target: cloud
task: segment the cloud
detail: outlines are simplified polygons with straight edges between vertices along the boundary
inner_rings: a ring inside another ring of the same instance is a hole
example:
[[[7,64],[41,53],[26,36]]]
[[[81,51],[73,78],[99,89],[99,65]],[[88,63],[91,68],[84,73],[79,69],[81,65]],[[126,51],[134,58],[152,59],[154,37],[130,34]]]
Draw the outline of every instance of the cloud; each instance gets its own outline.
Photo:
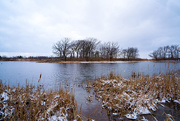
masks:
[[[0,45],[1,45],[0,52],[5,52],[35,53],[52,53],[52,45],[57,41],[64,37],[69,37],[73,39],[82,39],[88,37],[93,37],[97,38],[103,42],[111,41],[118,42],[121,48],[134,47],[138,47],[140,52],[141,57],[147,57],[150,52],[161,46],[172,44],[180,44],[180,36],[178,32],[180,31],[180,2],[177,0],[165,0],[161,1],[153,0],[137,0],[135,1],[129,0],[64,0],[29,0],[0,0]]]

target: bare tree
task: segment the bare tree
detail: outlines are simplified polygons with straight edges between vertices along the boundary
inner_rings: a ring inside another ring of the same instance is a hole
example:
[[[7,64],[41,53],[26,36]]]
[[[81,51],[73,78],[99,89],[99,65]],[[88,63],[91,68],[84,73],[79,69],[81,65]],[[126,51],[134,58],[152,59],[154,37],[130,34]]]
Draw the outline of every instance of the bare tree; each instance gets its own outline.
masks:
[[[177,52],[178,50],[178,55],[177,53],[178,56],[178,60],[180,57],[180,47],[178,47]]]
[[[154,51],[150,54],[149,55],[150,57],[156,60],[158,59],[158,52],[156,51]]]
[[[131,47],[127,49],[123,49],[121,53],[122,53],[123,57],[129,59],[133,59],[137,58],[139,54],[137,53],[139,52],[137,48]]]
[[[54,43],[53,50],[53,54],[54,52],[57,56],[62,57],[63,57],[66,62],[67,57],[70,53],[70,46],[71,48],[70,43],[70,39],[69,38],[65,38],[59,41],[55,44]]]
[[[108,43],[104,43],[101,47],[100,49],[101,57],[104,58],[112,60],[114,58],[116,58],[119,51],[119,47],[118,44],[116,44],[112,42],[106,42]]]
[[[178,45],[173,45],[169,46],[160,47],[156,50],[152,52],[154,53],[152,53],[148,56],[152,57],[152,58],[157,60],[158,59],[169,59],[167,58],[172,59],[178,59],[179,57],[180,50]]]
[[[76,41],[74,41],[70,43],[70,48],[69,46],[70,52],[70,57],[73,58],[75,57],[76,47],[76,43],[77,45]]]
[[[122,53],[123,57],[123,58],[127,58],[127,49],[123,49],[121,53]]]
[[[166,59],[168,55],[169,46],[164,46],[163,49],[163,58]]]
[[[85,40],[78,40],[78,44],[77,42],[78,45],[78,49],[80,57],[83,58],[85,57],[85,51],[86,47]]]
[[[87,59],[91,57],[94,57],[95,55],[96,50],[96,46],[101,42],[97,41],[97,39],[93,38],[89,38],[82,40],[78,40],[76,43],[76,49],[75,49],[77,54],[77,58],[80,53],[80,57],[83,58],[87,58]]]
[[[87,38],[85,42],[86,46],[86,50],[85,54],[86,52],[86,57],[94,57],[95,55],[97,45],[101,42],[99,41],[95,38]]]
[[[57,42],[57,43],[53,45],[53,53],[60,57],[61,59],[63,51],[62,49],[62,46],[60,41]]]
[[[171,59],[178,58],[179,54],[179,49],[178,45],[171,45],[171,47],[169,49],[170,57]]]
[[[178,45],[173,45],[175,46],[174,49],[174,57],[178,59],[179,58],[180,48]]]
[[[118,45],[114,43],[110,43],[110,44],[109,48],[110,46],[109,50],[110,60],[113,60],[111,59],[116,58],[119,51],[119,46]]]
[[[76,40],[72,43],[75,43],[73,44],[74,48],[74,52],[76,53],[76,58],[80,57],[79,56],[79,55],[81,48],[81,40]]]

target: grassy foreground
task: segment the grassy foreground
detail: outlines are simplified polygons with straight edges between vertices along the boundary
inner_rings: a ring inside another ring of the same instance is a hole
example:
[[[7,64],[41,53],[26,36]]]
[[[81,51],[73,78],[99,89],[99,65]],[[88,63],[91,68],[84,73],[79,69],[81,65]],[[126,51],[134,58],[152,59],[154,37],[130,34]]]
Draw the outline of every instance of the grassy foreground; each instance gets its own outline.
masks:
[[[78,116],[77,105],[73,95],[70,93],[61,89],[54,91],[44,91],[43,86],[39,86],[35,87],[27,84],[25,88],[21,87],[9,87],[5,85],[3,85],[1,80],[0,85],[0,120],[26,120],[33,121],[37,120],[41,121],[46,120],[64,120],[62,121],[70,120],[74,120],[81,121],[81,118],[79,114]]]
[[[91,83],[87,83],[86,89],[87,88],[88,89],[92,87],[94,88],[95,96],[99,101],[100,98],[103,102],[102,106],[107,109],[109,114],[112,115],[119,115],[117,116],[122,117],[124,116],[129,119],[138,119],[138,115],[145,114],[151,114],[152,111],[156,111],[158,107],[158,103],[168,102],[172,101],[180,104],[180,78],[175,74],[160,75],[149,77],[151,76],[141,76],[138,78],[125,79],[121,76],[117,76],[112,73],[111,72],[108,78],[106,78],[102,77],[98,79]],[[170,118],[174,118],[170,117],[168,118]]]

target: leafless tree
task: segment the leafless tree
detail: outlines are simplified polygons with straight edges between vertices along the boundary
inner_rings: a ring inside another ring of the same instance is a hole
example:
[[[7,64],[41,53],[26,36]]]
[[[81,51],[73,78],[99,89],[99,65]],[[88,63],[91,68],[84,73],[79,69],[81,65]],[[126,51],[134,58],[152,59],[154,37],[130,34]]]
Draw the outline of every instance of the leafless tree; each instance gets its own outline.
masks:
[[[76,45],[76,41],[74,41],[70,43],[70,49],[69,47],[70,51],[70,57],[73,58],[75,57]]]
[[[77,58],[80,53],[80,57],[83,58],[87,58],[94,57],[96,50],[96,46],[100,43],[97,39],[93,38],[86,38],[88,39],[81,40],[77,40],[76,45],[76,50],[75,48],[77,56]]]
[[[154,52],[149,55],[151,58],[152,56],[152,58],[157,60],[158,59],[178,59],[179,57],[180,52],[179,45],[173,45],[169,46],[159,47],[157,50],[153,51]]]
[[[179,56],[179,49],[178,45],[171,45],[171,47],[169,48],[170,58],[172,59],[180,57]]]
[[[150,57],[156,60],[158,59],[158,52],[157,51],[153,51],[153,52],[149,54]]]
[[[101,57],[104,58],[112,60],[114,58],[116,58],[119,51],[119,47],[118,44],[116,44],[112,42],[106,42],[108,43],[104,43],[101,47],[100,49]]]
[[[122,53],[123,57],[123,58],[127,58],[127,49],[123,49],[121,53]]]
[[[124,59],[125,58],[130,59],[134,59],[138,57],[139,54],[137,53],[139,52],[137,48],[131,47],[127,49],[123,49],[121,53],[122,53]]]
[[[163,57],[164,59],[167,58],[168,54],[169,46],[164,46],[163,49]]]
[[[101,42],[99,41],[95,38],[87,38],[86,40],[87,48],[86,52],[87,50],[86,54],[87,52],[88,54],[87,53],[88,57],[94,57],[95,55],[97,45]]]
[[[65,38],[59,41],[55,44],[54,43],[53,50],[53,54],[54,52],[57,56],[62,57],[63,57],[66,62],[67,57],[70,53],[70,46],[71,48],[70,43],[70,39],[69,38]]]

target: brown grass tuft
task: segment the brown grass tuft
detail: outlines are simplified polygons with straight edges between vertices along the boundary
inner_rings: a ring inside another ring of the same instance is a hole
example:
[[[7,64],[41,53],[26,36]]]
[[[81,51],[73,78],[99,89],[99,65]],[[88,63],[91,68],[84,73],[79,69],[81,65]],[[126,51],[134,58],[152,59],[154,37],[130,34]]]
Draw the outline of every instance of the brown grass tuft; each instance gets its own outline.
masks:
[[[139,77],[137,78],[125,79],[121,77],[123,76],[117,76],[115,75],[111,72],[108,77],[109,78],[100,78],[96,80],[92,83],[93,89],[94,87],[95,96],[97,99],[101,99],[103,102],[103,107],[107,109],[109,113],[118,113],[120,117],[124,116],[126,114],[131,114],[135,113],[136,115],[144,113],[146,111],[154,111],[157,109],[157,105],[160,101],[164,100],[168,101],[179,100],[180,92],[180,78],[175,74],[170,74],[153,76],[151,77],[147,75],[145,76],[139,75]]]
[[[0,96],[1,100],[0,105],[1,115],[0,120],[33,120],[31,121],[38,120],[52,120],[53,116],[58,119],[60,118],[64,120],[65,119],[72,120],[76,119],[81,120],[81,117],[76,113],[78,113],[77,108],[77,104],[73,95],[70,95],[70,93],[61,89],[54,91],[45,91],[41,85],[36,87],[35,87],[31,85],[27,84],[25,88],[21,87],[9,87],[9,88],[0,81]]]

